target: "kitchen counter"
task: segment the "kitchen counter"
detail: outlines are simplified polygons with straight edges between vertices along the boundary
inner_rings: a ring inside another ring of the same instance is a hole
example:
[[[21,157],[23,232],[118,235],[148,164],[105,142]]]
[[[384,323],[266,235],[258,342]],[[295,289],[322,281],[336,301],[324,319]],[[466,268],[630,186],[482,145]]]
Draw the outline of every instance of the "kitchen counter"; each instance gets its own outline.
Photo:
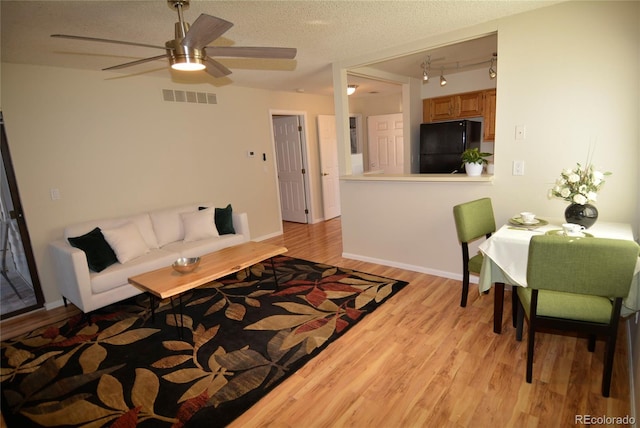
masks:
[[[409,182],[471,182],[492,183],[494,175],[484,174],[480,176],[471,177],[465,174],[395,174],[373,173],[367,173],[363,174],[341,176],[340,179],[344,181],[392,181],[396,182],[400,181]]]

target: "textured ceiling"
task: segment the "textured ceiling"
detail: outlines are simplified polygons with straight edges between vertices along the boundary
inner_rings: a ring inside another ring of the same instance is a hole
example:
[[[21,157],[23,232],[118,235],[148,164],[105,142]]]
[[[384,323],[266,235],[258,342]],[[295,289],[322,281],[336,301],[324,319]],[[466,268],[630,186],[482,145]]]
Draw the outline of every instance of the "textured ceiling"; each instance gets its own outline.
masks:
[[[557,1],[452,1],[267,1],[213,1],[193,0],[184,13],[186,22],[193,22],[202,12],[234,22],[233,27],[212,44],[224,46],[277,46],[298,48],[296,60],[270,60],[222,58],[218,60],[234,72],[225,78],[215,79],[203,72],[193,73],[186,78],[183,73],[171,72],[165,59],[110,72],[133,80],[139,75],[158,75],[180,82],[210,83],[215,86],[234,85],[276,90],[293,91],[328,95],[333,93],[331,63],[370,54],[461,28],[557,3]],[[163,53],[155,49],[112,44],[49,38],[51,34],[59,33],[131,41],[163,46],[164,42],[173,38],[177,13],[164,0],[144,1],[61,1],[1,0],[1,61],[95,70]],[[424,60],[422,53],[416,56],[381,63],[380,68],[401,74],[408,73],[420,77],[419,64]],[[447,64],[479,57],[476,48],[466,52],[462,49],[438,52],[437,58],[446,57]]]

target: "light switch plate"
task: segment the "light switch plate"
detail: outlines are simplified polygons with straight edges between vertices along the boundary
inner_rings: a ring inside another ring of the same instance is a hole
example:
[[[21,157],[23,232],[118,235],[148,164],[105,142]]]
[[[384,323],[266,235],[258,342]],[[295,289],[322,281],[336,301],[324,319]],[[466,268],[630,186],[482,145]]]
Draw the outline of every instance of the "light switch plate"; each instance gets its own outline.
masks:
[[[515,132],[515,140],[518,141],[524,141],[526,137],[526,129],[525,125],[516,125]]]
[[[520,160],[515,160],[517,161],[513,161],[512,174],[512,175],[517,176],[523,176],[524,174],[524,161]]]

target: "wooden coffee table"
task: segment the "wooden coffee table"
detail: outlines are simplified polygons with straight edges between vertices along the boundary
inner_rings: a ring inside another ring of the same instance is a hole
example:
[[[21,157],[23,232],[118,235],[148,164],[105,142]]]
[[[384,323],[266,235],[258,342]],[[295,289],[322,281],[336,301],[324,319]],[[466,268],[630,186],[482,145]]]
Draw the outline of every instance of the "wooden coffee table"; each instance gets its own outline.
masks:
[[[230,247],[202,256],[198,267],[192,272],[183,274],[176,271],[170,266],[128,278],[129,283],[141,289],[149,294],[153,320],[155,315],[155,305],[154,298],[164,299],[170,298],[179,335],[182,338],[182,331],[178,325],[173,299],[176,296],[180,297],[180,304],[181,326],[183,326],[182,312],[182,302],[181,295],[185,292],[244,269],[270,258],[277,288],[277,277],[275,267],[273,263],[273,257],[287,252],[288,248],[264,243],[252,241]]]

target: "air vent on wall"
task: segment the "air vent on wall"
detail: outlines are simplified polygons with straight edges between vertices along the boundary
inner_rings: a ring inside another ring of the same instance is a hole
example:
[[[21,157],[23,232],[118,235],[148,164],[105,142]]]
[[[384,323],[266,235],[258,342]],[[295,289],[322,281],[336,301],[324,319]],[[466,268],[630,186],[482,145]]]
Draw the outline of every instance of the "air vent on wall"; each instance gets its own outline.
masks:
[[[216,94],[212,93],[198,92],[167,89],[163,89],[162,92],[164,101],[175,102],[182,102],[202,104],[217,104],[217,99]]]

